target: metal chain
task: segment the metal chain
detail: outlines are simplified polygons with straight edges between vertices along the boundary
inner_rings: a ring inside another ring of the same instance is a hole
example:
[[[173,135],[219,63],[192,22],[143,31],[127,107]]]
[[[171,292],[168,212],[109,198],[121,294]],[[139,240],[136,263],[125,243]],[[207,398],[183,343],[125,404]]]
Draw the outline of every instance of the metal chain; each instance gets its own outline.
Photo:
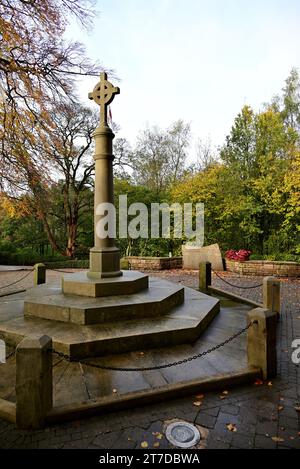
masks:
[[[61,270],[57,269],[49,268],[46,267],[47,270],[50,270],[55,272],[64,273],[74,273],[73,271],[69,271]]]
[[[81,362],[80,359],[73,358],[61,352],[55,351],[53,348],[51,351],[58,356],[68,361],[76,362],[88,366],[104,370],[117,371],[133,372],[134,371],[146,371],[159,370],[164,368],[168,368],[179,365],[187,363],[202,357],[226,345],[239,336],[251,327],[256,321],[251,322],[245,327],[222,342],[207,350],[196,355],[174,362],[166,364],[149,367],[115,367],[111,366],[99,365],[94,363],[86,362]]]
[[[14,285],[28,277],[28,276],[35,270],[33,269],[29,271],[26,275],[14,282],[13,282],[10,284],[3,286],[0,287],[0,290],[3,289],[7,288]]]
[[[16,354],[16,349],[17,348],[13,349],[13,351],[6,356],[6,361],[10,358]]]
[[[222,277],[216,272],[212,270],[213,273],[224,282],[233,287],[243,289],[248,289],[257,288],[263,286],[263,283],[257,284],[258,285],[249,286],[235,285],[226,280]]]

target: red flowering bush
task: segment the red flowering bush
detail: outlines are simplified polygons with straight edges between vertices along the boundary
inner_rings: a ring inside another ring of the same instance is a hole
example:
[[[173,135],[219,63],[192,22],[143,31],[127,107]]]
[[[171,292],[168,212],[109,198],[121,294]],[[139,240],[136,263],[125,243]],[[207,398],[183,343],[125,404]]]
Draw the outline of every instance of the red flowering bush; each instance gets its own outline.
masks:
[[[251,251],[243,249],[236,251],[232,250],[228,250],[225,254],[225,257],[230,260],[241,261],[245,261],[249,260],[250,254],[251,256]]]

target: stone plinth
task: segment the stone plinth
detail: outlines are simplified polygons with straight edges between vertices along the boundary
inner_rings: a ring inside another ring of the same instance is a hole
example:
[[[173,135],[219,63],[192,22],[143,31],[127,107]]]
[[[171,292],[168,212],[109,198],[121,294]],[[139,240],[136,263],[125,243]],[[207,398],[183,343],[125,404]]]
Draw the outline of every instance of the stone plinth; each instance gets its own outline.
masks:
[[[69,295],[77,295],[85,297],[98,297],[131,294],[136,293],[144,289],[148,288],[148,275],[135,271],[124,271],[122,276],[118,277],[98,278],[92,278],[84,272],[77,273],[64,276],[62,280],[62,289],[64,294]]]
[[[183,269],[189,269],[198,270],[199,266],[199,263],[210,262],[213,270],[218,271],[222,271],[224,270],[222,257],[220,249],[218,244],[215,244],[203,247],[188,245],[182,245],[183,263]]]

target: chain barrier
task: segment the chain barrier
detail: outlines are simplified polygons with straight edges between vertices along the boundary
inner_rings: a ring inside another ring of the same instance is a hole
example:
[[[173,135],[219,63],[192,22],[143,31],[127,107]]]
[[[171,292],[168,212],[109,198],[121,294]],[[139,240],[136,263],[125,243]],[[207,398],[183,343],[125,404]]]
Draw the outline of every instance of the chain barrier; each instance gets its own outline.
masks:
[[[13,350],[13,351],[6,356],[6,361],[10,358],[16,354],[16,349]]]
[[[250,322],[247,326],[237,332],[222,342],[205,351],[193,356],[180,360],[166,364],[159,365],[150,367],[118,367],[101,365],[93,363],[87,362],[81,362],[81,360],[76,358],[72,358],[62,352],[55,351],[54,349],[51,350],[54,354],[70,362],[81,363],[79,364],[97,368],[102,370],[117,371],[131,372],[138,371],[149,371],[158,370],[175,366],[181,365],[192,361],[202,357],[224,346],[229,343],[249,329],[254,323],[258,323],[255,320],[254,322]]]
[[[58,270],[60,269],[47,268],[46,266],[46,270],[48,270],[61,273],[76,273],[73,271]]]
[[[249,289],[261,287],[263,286],[263,283],[258,284],[256,285],[248,286],[236,285],[231,283],[218,274],[216,271],[212,270],[213,273],[220,279],[224,282],[233,287],[243,289]]]
[[[28,277],[34,270],[35,269],[30,269],[28,273],[21,278],[17,280],[16,281],[4,286],[2,286],[1,285],[0,290],[7,288],[16,284]]]

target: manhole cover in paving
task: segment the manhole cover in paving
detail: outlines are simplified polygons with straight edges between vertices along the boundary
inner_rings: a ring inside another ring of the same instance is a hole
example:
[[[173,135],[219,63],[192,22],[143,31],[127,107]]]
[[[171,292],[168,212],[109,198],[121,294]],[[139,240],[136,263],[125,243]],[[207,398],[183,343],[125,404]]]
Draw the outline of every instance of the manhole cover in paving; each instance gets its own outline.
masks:
[[[200,438],[200,433],[197,428],[193,425],[187,422],[182,421],[178,421],[170,424],[166,429],[166,437],[171,444],[178,447],[183,448],[187,448],[191,447],[195,445],[199,442]]]

